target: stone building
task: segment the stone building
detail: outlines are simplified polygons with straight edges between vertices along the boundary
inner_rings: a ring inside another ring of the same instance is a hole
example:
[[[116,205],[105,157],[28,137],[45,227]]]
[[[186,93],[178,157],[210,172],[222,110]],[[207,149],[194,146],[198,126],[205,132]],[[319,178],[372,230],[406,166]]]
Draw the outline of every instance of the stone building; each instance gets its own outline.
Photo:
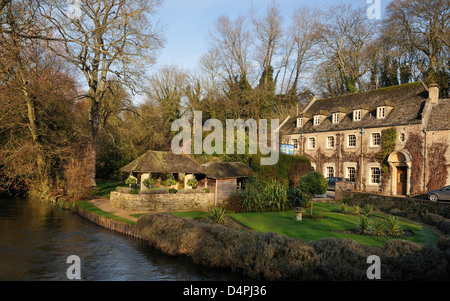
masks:
[[[281,143],[294,145],[295,155],[304,155],[310,158],[313,168],[327,177],[331,176],[348,178],[355,182],[355,190],[395,195],[411,195],[442,187],[450,184],[450,99],[439,99],[439,86],[433,85],[427,86],[421,82],[417,82],[360,93],[324,99],[313,98],[296,117],[288,119],[281,130]],[[397,135],[395,140],[389,138],[389,133]]]

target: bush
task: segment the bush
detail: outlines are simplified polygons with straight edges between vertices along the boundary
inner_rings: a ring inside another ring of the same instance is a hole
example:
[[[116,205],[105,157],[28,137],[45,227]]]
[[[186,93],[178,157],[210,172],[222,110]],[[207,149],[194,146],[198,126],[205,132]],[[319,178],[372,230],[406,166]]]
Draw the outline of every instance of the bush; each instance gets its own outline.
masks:
[[[323,175],[317,172],[313,171],[307,173],[303,176],[300,179],[299,185],[299,189],[310,196],[323,194],[326,193],[328,185],[326,180]]]
[[[400,222],[399,222],[398,218],[393,216],[389,216],[389,217],[385,222],[385,229],[387,234],[391,236],[400,236],[403,232],[401,228]]]
[[[422,218],[422,221],[426,224],[430,225],[435,226],[444,219],[442,216],[435,214],[431,213],[427,213],[429,214],[425,214]]]
[[[437,245],[441,250],[446,251],[450,249],[450,235],[446,235],[448,234],[440,236],[439,240],[437,244]]]
[[[163,180],[162,185],[167,186],[172,186],[177,184],[177,181],[173,179],[168,179],[164,181]]]
[[[368,233],[369,228],[369,224],[368,220],[366,216],[361,216],[358,221],[358,225],[359,233],[364,235]]]
[[[204,191],[206,193],[210,193],[210,189],[209,188],[205,188]]]
[[[355,206],[352,206],[350,210],[351,210],[351,213],[355,215],[359,215],[361,208],[357,205],[353,205]]]
[[[193,187],[193,188],[196,187],[196,186],[198,182],[196,179],[190,179],[187,181],[187,185]]]
[[[278,182],[274,180],[265,183],[260,180],[254,179],[248,179],[245,184],[245,189],[240,193],[242,198],[242,208],[247,211],[251,212],[272,211],[281,211],[286,209],[288,204],[287,189],[282,185]]]
[[[437,223],[437,228],[446,234],[450,234],[450,219],[444,219]]]
[[[370,224],[369,226],[371,231],[372,231],[372,234],[376,236],[382,236],[385,230],[385,224],[382,220],[378,219],[373,219]]]
[[[409,241],[393,239],[385,243],[383,247],[377,248],[361,244],[349,239],[327,238],[306,243],[300,240],[272,233],[252,232],[245,232],[215,224],[203,223],[165,213],[156,213],[142,216],[136,223],[136,229],[151,246],[171,256],[184,255],[191,258],[194,263],[216,268],[227,268],[256,279],[271,280],[319,280],[360,281],[367,280],[366,274],[368,266],[366,262],[369,255],[378,255],[381,260],[382,279],[387,281],[428,280],[449,280],[447,270],[449,266],[446,255],[443,251],[435,246],[429,245],[422,246]]]
[[[220,224],[226,224],[227,222],[228,216],[226,208],[222,207],[213,207],[208,210],[208,220],[213,223]]]
[[[139,194],[139,190],[137,189],[131,189],[129,192],[129,194]]]
[[[178,192],[177,189],[171,188],[167,190],[169,191],[168,192],[172,194],[176,194]]]
[[[236,213],[242,211],[242,198],[240,194],[236,193],[222,201],[222,206],[227,209],[228,212]]]
[[[291,207],[298,207],[309,208],[310,206],[310,202],[307,196],[306,196],[297,188],[291,188],[287,190],[287,196]]]
[[[373,206],[372,206],[368,204],[366,204],[363,208],[361,213],[365,216],[367,217],[368,216],[372,213],[373,209]]]
[[[143,181],[143,185],[144,185],[148,188],[149,188],[153,185],[155,184],[155,180],[150,177],[148,178]]]
[[[134,186],[136,185],[138,181],[137,178],[136,178],[132,176],[128,177],[125,181],[125,184],[128,185]]]

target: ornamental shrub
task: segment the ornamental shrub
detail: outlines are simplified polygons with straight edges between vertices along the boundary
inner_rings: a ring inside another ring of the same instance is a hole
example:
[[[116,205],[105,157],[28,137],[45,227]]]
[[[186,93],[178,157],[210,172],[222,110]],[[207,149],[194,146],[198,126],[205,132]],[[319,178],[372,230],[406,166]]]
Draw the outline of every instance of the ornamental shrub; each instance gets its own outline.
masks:
[[[196,186],[198,182],[196,179],[190,179],[187,181],[187,185],[192,187],[196,187]]]
[[[305,193],[312,197],[313,195],[326,193],[327,189],[328,186],[327,181],[323,175],[319,173],[314,171],[310,171],[300,178],[299,187],[300,190]]]
[[[443,217],[437,214],[429,213],[427,214],[426,214],[422,217],[422,221],[426,224],[430,225],[435,226],[441,221],[444,219]]]
[[[148,188],[149,188],[153,185],[155,184],[155,180],[150,177],[146,179],[143,182],[144,185]]]
[[[125,184],[134,186],[135,185],[137,184],[137,178],[136,178],[132,176],[129,177],[125,180]]]
[[[162,185],[167,186],[172,186],[177,184],[177,181],[173,179],[168,179],[162,183],[164,184]]]

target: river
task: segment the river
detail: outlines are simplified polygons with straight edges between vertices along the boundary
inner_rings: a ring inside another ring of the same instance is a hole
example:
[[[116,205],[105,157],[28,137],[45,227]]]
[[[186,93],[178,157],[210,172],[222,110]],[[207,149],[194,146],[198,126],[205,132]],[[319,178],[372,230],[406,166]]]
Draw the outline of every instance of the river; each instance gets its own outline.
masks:
[[[161,280],[170,281],[216,281],[229,280],[233,281],[250,280],[239,274],[230,271],[216,270],[193,264],[188,258],[168,256],[148,246],[145,242],[116,233],[101,227],[75,214],[56,206],[38,201],[21,198],[16,199],[0,197],[0,281],[7,281],[11,280],[18,281],[68,280],[66,273],[72,262],[67,264],[68,255],[77,255],[81,262],[81,280],[122,281],[135,280],[157,281]]]

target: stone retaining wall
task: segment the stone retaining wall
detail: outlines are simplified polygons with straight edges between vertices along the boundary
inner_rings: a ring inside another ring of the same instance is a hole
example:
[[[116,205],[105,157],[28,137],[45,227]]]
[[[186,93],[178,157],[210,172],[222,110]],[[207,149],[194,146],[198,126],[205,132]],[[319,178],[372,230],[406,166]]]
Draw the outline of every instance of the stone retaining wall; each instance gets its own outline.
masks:
[[[130,194],[114,191],[110,195],[110,204],[114,207],[132,211],[170,211],[193,210],[205,210],[214,205],[214,193],[207,193],[203,192],[193,193],[181,193],[171,194],[167,193],[163,194]]]

